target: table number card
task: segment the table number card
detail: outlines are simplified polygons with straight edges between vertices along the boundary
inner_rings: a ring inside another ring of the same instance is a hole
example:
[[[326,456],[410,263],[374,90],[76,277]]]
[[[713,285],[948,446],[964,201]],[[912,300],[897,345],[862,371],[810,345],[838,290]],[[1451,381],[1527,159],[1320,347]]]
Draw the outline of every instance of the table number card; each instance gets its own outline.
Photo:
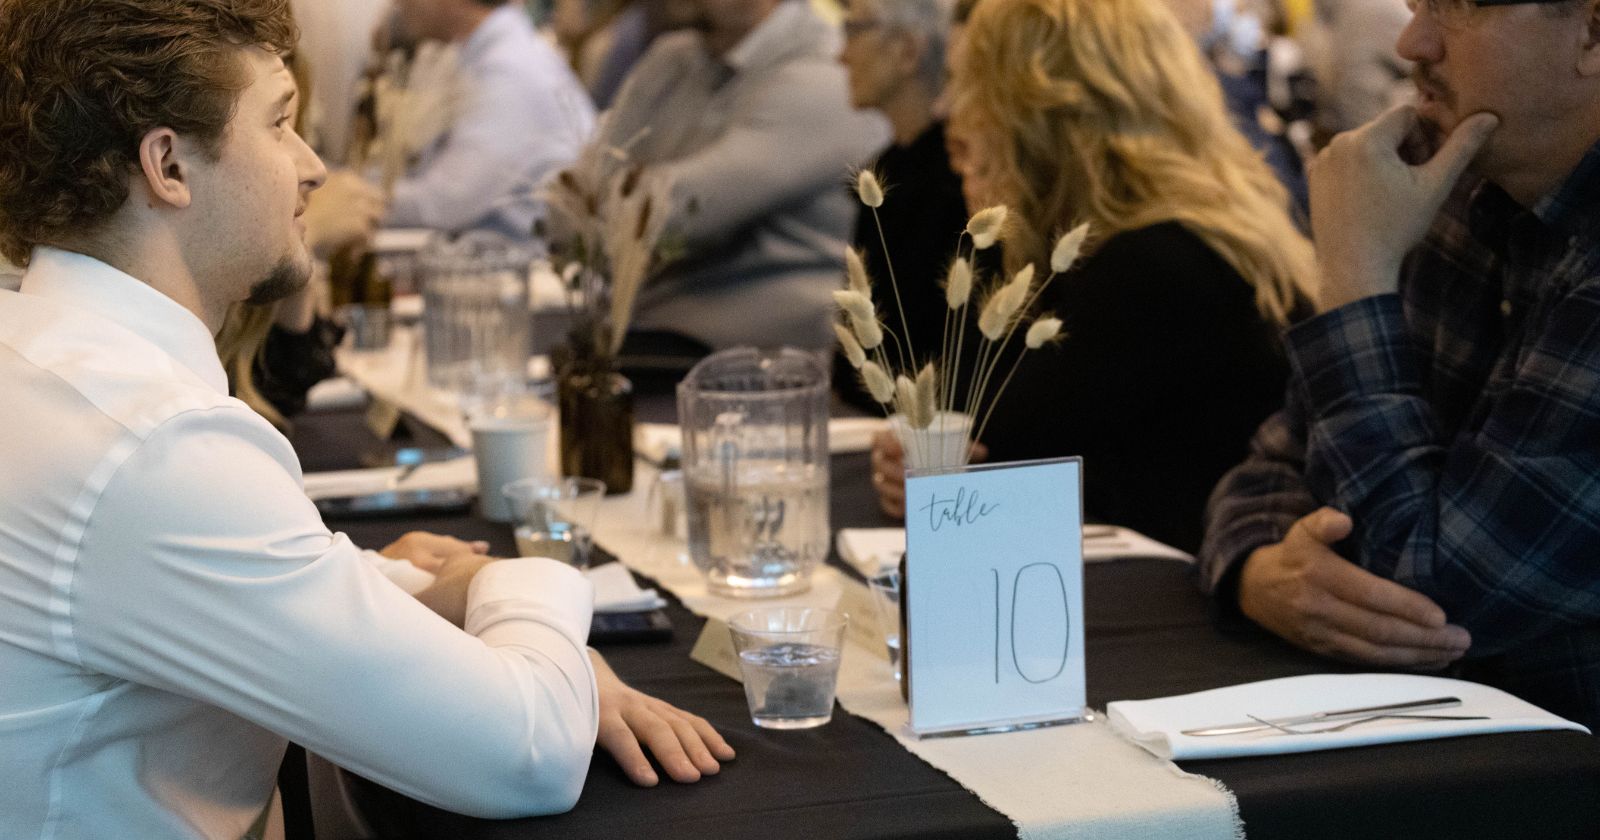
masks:
[[[907,481],[906,621],[908,634],[910,730],[919,735],[983,731],[1083,719],[1086,705],[1083,626],[1081,460],[1076,458],[974,467],[912,475]]]

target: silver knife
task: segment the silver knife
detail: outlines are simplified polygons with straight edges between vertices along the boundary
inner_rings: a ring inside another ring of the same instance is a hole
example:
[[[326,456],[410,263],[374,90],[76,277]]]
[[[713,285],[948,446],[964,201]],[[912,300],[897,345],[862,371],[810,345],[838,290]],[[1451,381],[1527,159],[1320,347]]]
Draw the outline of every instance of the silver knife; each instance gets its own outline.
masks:
[[[1181,731],[1183,735],[1199,737],[1231,735],[1273,729],[1277,726],[1293,726],[1375,715],[1447,708],[1462,705],[1458,697],[1441,697],[1429,699],[1367,707],[1317,712],[1299,716],[1270,719],[1267,723],[1254,720]]]

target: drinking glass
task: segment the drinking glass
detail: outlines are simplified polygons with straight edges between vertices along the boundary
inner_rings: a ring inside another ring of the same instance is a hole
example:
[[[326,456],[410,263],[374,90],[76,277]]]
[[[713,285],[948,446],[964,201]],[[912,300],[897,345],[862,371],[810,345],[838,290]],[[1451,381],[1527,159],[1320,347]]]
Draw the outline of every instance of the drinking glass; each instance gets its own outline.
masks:
[[[507,483],[502,490],[518,525],[514,532],[520,556],[549,557],[581,569],[587,568],[592,560],[592,529],[599,505],[606,492],[606,485],[595,478],[529,478]]]
[[[826,557],[829,547],[828,479],[829,473],[828,423],[829,389],[827,373],[814,354],[790,348],[773,351],[738,348],[716,353],[697,364],[678,387],[691,560],[707,575],[709,589],[724,596],[757,598],[792,594],[809,589],[812,569]]]
[[[847,615],[833,610],[807,607],[760,608],[736,615],[728,622],[739,662],[752,721],[759,727],[777,729],[799,729],[820,726],[831,720]]]
[[[903,676],[901,657],[900,613],[901,595],[899,572],[892,569],[868,578],[877,620],[884,640],[895,679],[900,681]]]

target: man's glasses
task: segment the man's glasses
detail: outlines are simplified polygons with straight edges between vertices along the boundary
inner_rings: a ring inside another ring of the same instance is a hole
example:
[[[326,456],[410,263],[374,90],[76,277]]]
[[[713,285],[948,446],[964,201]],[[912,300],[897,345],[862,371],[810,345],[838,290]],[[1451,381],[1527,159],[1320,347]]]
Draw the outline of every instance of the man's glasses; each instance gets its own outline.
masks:
[[[1477,9],[1490,7],[1518,5],[1553,5],[1567,0],[1407,0],[1407,6],[1414,15],[1424,8],[1435,19],[1445,23],[1457,23],[1467,20]]]

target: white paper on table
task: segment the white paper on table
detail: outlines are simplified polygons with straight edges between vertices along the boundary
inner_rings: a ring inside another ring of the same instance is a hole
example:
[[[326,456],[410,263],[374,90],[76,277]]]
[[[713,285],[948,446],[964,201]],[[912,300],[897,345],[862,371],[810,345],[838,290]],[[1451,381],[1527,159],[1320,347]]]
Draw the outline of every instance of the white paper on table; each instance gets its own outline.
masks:
[[[1084,562],[1095,562],[1139,558],[1169,559],[1184,562],[1193,562],[1193,556],[1132,530],[1116,526],[1086,525],[1084,529]],[[871,576],[897,565],[905,550],[905,534],[903,528],[876,528],[846,529],[838,531],[836,546],[841,557],[865,576]]]
[[[595,593],[594,611],[598,613],[617,613],[640,612],[664,608],[668,603],[653,589],[641,589],[624,563],[607,563],[586,570],[585,574],[593,586]]]
[[[375,232],[371,249],[376,253],[383,254],[407,253],[421,251],[437,232],[430,228],[384,228]]]
[[[398,466],[392,467],[307,473],[304,477],[305,492],[313,501],[327,498],[357,496],[390,491],[457,489],[471,489],[476,487],[477,480],[475,463],[470,455],[444,461],[423,463],[396,485],[395,480],[404,468]]]
[[[1501,690],[1468,681],[1418,675],[1369,673],[1361,674],[1315,674],[1249,683],[1190,694],[1149,700],[1111,702],[1106,709],[1113,729],[1159,757],[1182,760],[1282,754],[1491,733],[1561,729],[1588,732],[1587,728],[1554,715]],[[1436,698],[1457,697],[1463,702],[1459,706],[1421,711],[1416,714],[1487,716],[1486,720],[1449,720],[1385,719],[1357,725],[1338,733],[1290,735],[1272,729],[1228,736],[1186,736],[1181,731],[1247,722],[1252,716],[1270,719]]]
[[[829,420],[829,449],[831,454],[843,454],[870,451],[872,436],[878,431],[888,428],[887,421],[881,418],[835,418]],[[682,441],[680,428],[677,424],[659,423],[640,423],[636,425],[634,442],[636,453],[656,463],[661,463],[669,452],[680,450]]]

